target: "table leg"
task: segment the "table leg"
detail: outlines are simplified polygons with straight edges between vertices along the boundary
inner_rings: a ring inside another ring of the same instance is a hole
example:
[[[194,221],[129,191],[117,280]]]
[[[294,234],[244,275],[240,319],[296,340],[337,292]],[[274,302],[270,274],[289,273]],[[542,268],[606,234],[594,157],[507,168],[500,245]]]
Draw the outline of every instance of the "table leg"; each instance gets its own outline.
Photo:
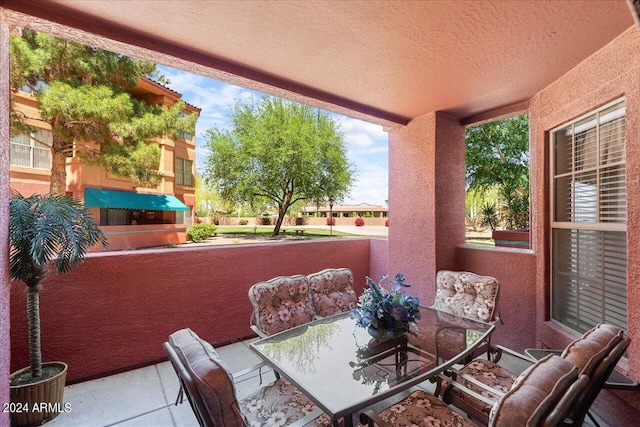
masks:
[[[346,427],[353,427],[353,415],[351,414],[344,417],[343,418],[343,426]],[[336,427],[340,427],[340,424],[338,420],[333,420],[333,426]]]

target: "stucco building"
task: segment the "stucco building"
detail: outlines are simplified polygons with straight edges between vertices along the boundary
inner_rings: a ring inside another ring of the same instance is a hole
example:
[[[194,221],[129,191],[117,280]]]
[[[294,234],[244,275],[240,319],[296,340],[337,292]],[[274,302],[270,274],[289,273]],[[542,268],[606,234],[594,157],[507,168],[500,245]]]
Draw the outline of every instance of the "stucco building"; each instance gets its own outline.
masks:
[[[76,380],[164,358],[161,345],[169,333],[188,325],[208,341],[221,344],[250,333],[247,290],[253,283],[280,275],[309,274],[321,268],[346,266],[353,270],[358,293],[362,291],[365,276],[402,272],[413,286],[412,291],[427,305],[434,301],[436,272],[443,269],[462,270],[495,277],[500,281],[500,314],[504,324],[498,325],[491,341],[521,351],[528,347],[563,348],[593,322],[623,323],[632,342],[617,369],[640,381],[640,263],[640,145],[640,23],[632,1],[571,1],[309,2],[157,2],[151,10],[146,2],[131,0],[126,9],[113,7],[106,1],[87,2],[4,0],[0,30],[0,98],[8,106],[8,33],[18,25],[28,25],[76,40],[85,40],[123,52],[377,123],[389,131],[389,208],[394,212],[387,239],[335,240],[163,251],[93,257],[46,293],[58,313],[73,312],[83,321],[61,326],[60,317],[50,313],[42,323],[56,325],[56,337],[47,343],[51,358],[72,361]],[[521,249],[473,247],[465,244],[465,126],[527,112],[530,118],[531,248]],[[13,337],[25,330],[15,312],[23,295],[9,297],[8,244],[0,252],[6,271],[0,298],[0,376],[8,378],[11,365],[25,365],[26,346]],[[593,406],[610,426],[637,425],[639,405],[637,391],[603,390]],[[96,271],[105,271],[117,260],[127,277],[95,283]],[[2,146],[0,168],[8,162],[8,117],[0,116]],[[133,293],[140,281],[153,277],[153,292]],[[102,343],[126,339],[126,345],[94,348],[96,330]],[[0,236],[7,243],[6,218]],[[92,281],[91,290],[75,285]],[[6,380],[0,398],[8,396]]]
[[[74,147],[66,160],[66,194],[84,202],[107,237],[109,245],[107,250],[115,250],[184,243],[186,239],[186,229],[193,221],[195,198],[195,132],[181,134],[176,140],[166,136],[156,139],[161,151],[159,169],[161,180],[154,188],[136,183],[129,177],[117,176],[98,165],[90,165],[81,159]],[[33,194],[45,194],[50,191],[52,130],[43,127],[42,121],[32,120],[29,124],[40,128],[30,136],[20,134],[10,138],[10,188],[26,196]],[[130,92],[134,97],[151,105],[172,106],[181,99],[180,94],[143,76]],[[30,93],[19,91],[11,94],[16,110],[24,112],[27,117],[39,118],[37,99]],[[184,114],[199,114],[201,109],[186,103]],[[98,145],[90,140],[81,143],[95,149],[99,149]],[[92,250],[101,250],[100,246]]]

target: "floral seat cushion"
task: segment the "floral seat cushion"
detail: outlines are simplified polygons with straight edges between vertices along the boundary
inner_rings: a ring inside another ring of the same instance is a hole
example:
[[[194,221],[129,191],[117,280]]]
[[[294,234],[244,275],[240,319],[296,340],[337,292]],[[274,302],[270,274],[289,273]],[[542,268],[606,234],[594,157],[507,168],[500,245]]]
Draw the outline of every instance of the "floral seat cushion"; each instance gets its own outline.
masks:
[[[481,276],[468,272],[458,272],[442,270],[436,274],[437,289],[434,306],[435,309],[485,322],[493,321],[498,298],[499,284],[495,278],[487,276]]]
[[[389,425],[396,427],[433,426],[470,427],[475,427],[476,425],[457,412],[451,409],[447,404],[430,394],[424,391],[419,390],[412,393],[403,400],[384,410],[377,415]]]
[[[307,278],[302,275],[276,277],[267,281],[254,284],[249,290],[249,300],[253,306],[252,321],[264,334],[271,335],[293,327],[307,323],[314,319],[314,310],[310,299]]]
[[[478,393],[494,401],[498,401],[501,396],[490,392],[470,381],[465,380],[461,375],[466,375],[486,385],[503,393],[509,392],[517,377],[517,376],[499,365],[491,361],[478,358],[461,369],[457,381],[469,389]],[[458,388],[448,388],[449,384],[445,381],[442,385],[445,392],[443,397],[445,401],[460,401],[464,402],[465,406],[473,409],[473,415],[481,421],[487,423],[492,406],[473,397]]]
[[[307,276],[310,292],[311,300],[316,313],[320,316],[325,317],[355,308],[357,299],[354,287],[353,273],[348,269],[343,268],[339,269],[326,269],[316,273]]]
[[[317,406],[289,382],[283,378],[271,383],[240,401],[238,406],[245,417],[248,426],[252,427],[273,426],[281,426],[288,425],[300,419],[317,411]],[[325,413],[304,425],[310,427],[315,426],[319,427],[332,426],[332,422]]]

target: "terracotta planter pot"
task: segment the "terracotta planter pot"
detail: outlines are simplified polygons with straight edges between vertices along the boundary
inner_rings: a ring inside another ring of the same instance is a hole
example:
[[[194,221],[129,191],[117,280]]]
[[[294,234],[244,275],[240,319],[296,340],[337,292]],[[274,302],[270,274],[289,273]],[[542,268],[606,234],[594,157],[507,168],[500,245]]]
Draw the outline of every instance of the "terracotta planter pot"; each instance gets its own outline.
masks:
[[[11,424],[13,427],[32,426],[40,425],[52,419],[65,409],[63,402],[63,396],[67,371],[67,364],[60,362],[50,362],[43,365],[44,366],[59,365],[63,368],[61,372],[50,378],[26,385],[10,386]],[[31,368],[24,368],[12,374],[11,378]]]
[[[492,237],[497,247],[511,247],[525,249],[530,249],[530,234],[529,230],[494,230],[492,233]]]

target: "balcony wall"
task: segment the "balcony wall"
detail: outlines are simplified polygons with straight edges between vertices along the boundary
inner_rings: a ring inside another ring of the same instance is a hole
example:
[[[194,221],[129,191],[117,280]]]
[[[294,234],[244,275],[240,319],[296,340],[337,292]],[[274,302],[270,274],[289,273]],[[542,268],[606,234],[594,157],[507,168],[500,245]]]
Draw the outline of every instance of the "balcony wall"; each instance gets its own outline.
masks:
[[[282,242],[229,246],[151,250],[127,252],[89,254],[85,262],[66,275],[49,277],[44,280],[41,295],[42,348],[44,361],[60,360],[69,364],[68,381],[77,381],[151,363],[164,358],[162,344],[171,332],[189,326],[207,341],[218,344],[253,335],[249,325],[251,309],[247,296],[248,289],[253,283],[281,275],[306,274],[332,267],[348,267],[354,272],[357,293],[361,294],[365,276],[370,274],[370,243],[368,239],[338,239],[297,242]],[[29,365],[24,284],[11,283],[11,371]],[[378,271],[385,262],[386,244],[376,243],[380,255],[373,256]]]
[[[107,239],[108,245],[106,249],[98,245],[91,248],[91,252],[97,252],[105,250],[116,251],[125,249],[163,246],[169,244],[177,245],[186,243],[186,234],[187,226],[184,224],[143,224],[139,225],[103,226],[100,227]]]

